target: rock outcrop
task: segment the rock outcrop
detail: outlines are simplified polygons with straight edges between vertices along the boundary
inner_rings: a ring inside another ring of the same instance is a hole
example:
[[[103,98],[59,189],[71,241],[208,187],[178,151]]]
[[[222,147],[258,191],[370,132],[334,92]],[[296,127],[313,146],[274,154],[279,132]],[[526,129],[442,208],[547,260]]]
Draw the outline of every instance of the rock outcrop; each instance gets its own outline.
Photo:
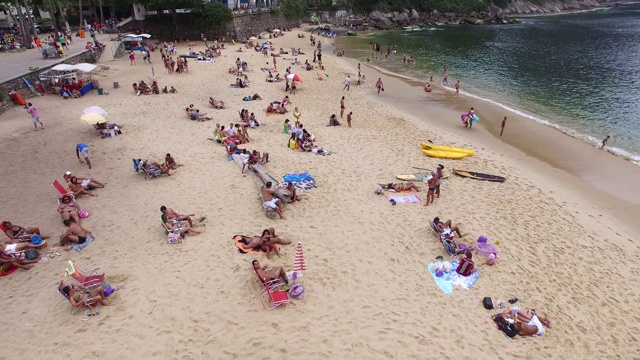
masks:
[[[603,6],[596,0],[570,1],[552,0],[542,5],[522,0],[514,0],[505,8],[501,8],[492,3],[485,12],[478,12],[474,11],[468,14],[460,14],[449,12],[444,13],[434,10],[429,13],[419,13],[414,9],[410,10],[406,9],[401,12],[392,12],[386,13],[375,11],[367,15],[365,22],[371,27],[378,29],[390,29],[417,26],[449,25],[468,24],[478,25],[487,24],[501,24],[518,23],[516,19],[507,19],[508,15],[525,14],[535,14],[556,13],[585,10]]]

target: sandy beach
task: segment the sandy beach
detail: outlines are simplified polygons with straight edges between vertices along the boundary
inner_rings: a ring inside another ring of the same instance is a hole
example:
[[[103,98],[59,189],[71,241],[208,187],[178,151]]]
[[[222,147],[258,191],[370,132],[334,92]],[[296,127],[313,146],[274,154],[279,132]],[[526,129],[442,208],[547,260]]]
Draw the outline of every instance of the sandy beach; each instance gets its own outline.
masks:
[[[323,358],[377,359],[472,358],[587,358],[626,359],[638,357],[638,240],[639,191],[624,180],[611,184],[613,174],[625,173],[637,182],[637,171],[602,152],[594,156],[592,165],[622,196],[593,187],[576,165],[545,162],[521,143],[523,134],[532,132],[566,145],[566,160],[571,161],[572,151],[584,151],[572,139],[563,141],[543,126],[512,118],[502,140],[495,137],[498,110],[475,104],[484,121],[469,131],[453,120],[469,107],[468,99],[454,103],[440,92],[429,98],[415,85],[363,65],[368,82],[356,87],[356,61],[334,56],[326,38],[318,37],[323,44],[324,82],[298,65],[291,68],[305,80],[290,101],[302,111],[302,123],[317,139],[316,144],[335,153],[327,157],[287,149],[281,123],[292,116],[264,116],[267,103],[284,98],[284,83],[268,83],[259,68],[267,66],[261,54],[238,46],[227,48],[213,64],[189,62],[190,73],[169,75],[162,67],[159,52],[152,53],[153,65],[103,55],[100,63],[110,67],[93,75],[111,94],[99,97],[95,91],[81,99],[63,100],[55,95],[29,99],[38,109],[46,130],[34,132],[28,113],[16,106],[0,116],[3,218],[22,226],[37,225],[54,240],[65,230],[56,211],[56,192],[50,185],[67,171],[109,183],[96,197],[77,200],[91,215],[82,223],[97,239],[79,253],[61,251],[61,256],[1,278],[5,321],[19,337],[4,344],[6,358],[134,359]],[[227,157],[223,146],[210,140],[215,124],[238,123],[238,110],[248,108],[264,125],[248,131],[252,140],[246,147],[271,154],[266,169],[281,182],[283,174],[309,171],[319,187],[302,193],[303,201],[283,207],[287,220],[267,219],[253,182]],[[261,288],[249,264],[254,260],[291,269],[296,245],[283,246],[281,257],[267,260],[265,254],[239,254],[231,238],[237,234],[254,235],[271,226],[285,239],[302,242],[308,269],[303,277],[306,298],[270,312],[264,311],[258,297]],[[426,268],[444,250],[427,222],[435,216],[455,221],[466,235],[461,241],[471,245],[481,234],[500,243],[500,258],[496,267],[480,266],[480,278],[470,290],[457,288],[450,296],[441,292]],[[394,181],[395,175],[419,172],[412,167],[434,169],[440,162],[448,175],[453,166],[508,177],[501,185],[451,176],[443,181],[441,198],[426,208],[422,203],[393,205],[374,193],[378,183]],[[68,259],[85,269],[99,266],[112,286],[125,286],[109,298],[109,307],[97,307],[101,315],[82,320],[83,313],[68,314],[69,303],[56,292]],[[553,326],[543,337],[509,340],[495,326],[480,301],[486,296],[505,300],[518,297],[518,305],[549,314]],[[170,246],[160,222],[160,205],[206,217],[206,232]],[[108,119],[124,126],[122,136],[100,139],[90,125],[80,123],[81,110],[95,104],[109,111]],[[172,176],[146,180],[133,172],[132,158],[162,160],[167,152],[183,165]],[[429,139],[438,144],[476,149],[476,156],[456,161],[424,157],[418,144]],[[174,86],[179,93],[135,97],[130,84],[151,77],[153,67],[160,87]],[[296,38],[297,29],[273,40],[275,48],[299,48],[307,54],[297,58],[302,62],[313,57],[309,40]],[[250,88],[229,89],[236,77],[227,73],[237,57],[249,63]],[[345,96],[347,112],[353,111],[353,127],[327,127],[330,115],[340,113],[340,96]],[[183,117],[183,109],[191,103],[214,118],[208,122],[193,122]],[[80,141],[90,145],[91,170],[76,160],[74,148]],[[229,108],[217,111],[208,106],[209,96],[225,101]],[[386,90],[378,97],[373,86],[381,76]],[[278,57],[278,71],[283,75],[289,55]],[[352,74],[351,91],[342,91],[345,75]],[[258,92],[264,100],[245,102],[241,98]],[[180,43],[179,54],[186,53],[188,46]]]

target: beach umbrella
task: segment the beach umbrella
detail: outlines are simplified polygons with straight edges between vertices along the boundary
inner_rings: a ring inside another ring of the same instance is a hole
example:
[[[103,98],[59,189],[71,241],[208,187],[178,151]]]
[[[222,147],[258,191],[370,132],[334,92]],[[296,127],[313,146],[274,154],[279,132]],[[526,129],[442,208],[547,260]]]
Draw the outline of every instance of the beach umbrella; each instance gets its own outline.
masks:
[[[106,122],[106,118],[103,115],[95,113],[87,113],[82,116],[81,119],[82,122],[88,124],[92,124],[92,125]]]
[[[98,106],[92,106],[88,108],[87,108],[82,111],[83,114],[98,114],[104,117],[107,117],[107,113],[105,110]]]
[[[288,80],[298,82],[302,82],[301,78],[296,74],[288,74],[286,77]]]
[[[302,245],[301,242],[298,242],[296,252],[294,258],[294,262],[293,271],[303,271],[307,269],[302,249]]]

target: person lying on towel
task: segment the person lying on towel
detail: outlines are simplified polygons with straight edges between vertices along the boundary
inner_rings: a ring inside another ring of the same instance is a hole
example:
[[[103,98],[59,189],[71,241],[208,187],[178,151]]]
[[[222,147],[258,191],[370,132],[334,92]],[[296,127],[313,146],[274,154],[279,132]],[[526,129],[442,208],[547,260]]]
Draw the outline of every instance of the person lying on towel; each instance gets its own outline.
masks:
[[[398,192],[403,191],[410,191],[415,189],[416,191],[420,191],[420,189],[416,186],[414,182],[406,182],[404,183],[394,183],[382,184],[381,187],[385,190],[394,190]]]

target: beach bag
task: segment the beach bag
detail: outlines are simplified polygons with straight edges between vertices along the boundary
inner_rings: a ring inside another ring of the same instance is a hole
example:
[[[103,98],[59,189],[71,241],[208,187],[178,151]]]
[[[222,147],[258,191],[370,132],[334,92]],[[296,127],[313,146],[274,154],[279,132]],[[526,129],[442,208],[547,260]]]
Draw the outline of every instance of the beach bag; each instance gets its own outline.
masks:
[[[517,332],[514,324],[498,324],[497,326],[499,330],[503,331],[507,337],[512,338],[516,336],[517,334]]]
[[[38,235],[37,234],[32,236],[31,237],[31,244],[34,245],[38,245],[42,244],[44,240]]]
[[[293,284],[289,290],[289,296],[294,299],[300,300],[304,298],[305,292],[305,291],[304,287],[300,284]]]
[[[25,260],[34,260],[38,258],[39,257],[39,253],[34,249],[30,248],[26,249],[24,251]]]
[[[88,211],[85,209],[81,209],[79,213],[79,217],[82,218],[87,218],[89,215]]]
[[[170,244],[177,244],[182,242],[182,237],[177,233],[169,232],[167,238],[167,243]]]
[[[490,310],[494,308],[492,300],[490,297],[484,297],[482,301],[483,305],[486,308],[484,309]]]

